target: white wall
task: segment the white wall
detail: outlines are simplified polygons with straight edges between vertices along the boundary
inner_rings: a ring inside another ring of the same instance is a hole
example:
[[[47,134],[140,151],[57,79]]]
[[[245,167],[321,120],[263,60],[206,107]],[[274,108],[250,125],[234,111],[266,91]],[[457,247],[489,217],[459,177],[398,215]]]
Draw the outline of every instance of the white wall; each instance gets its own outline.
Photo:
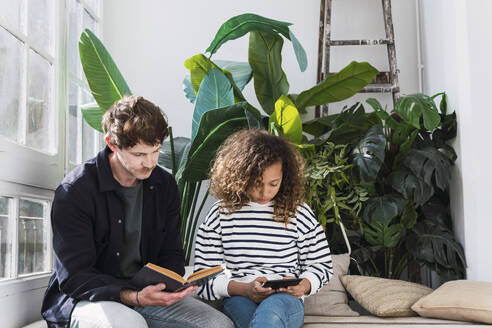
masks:
[[[492,2],[483,0],[422,0],[422,49],[424,69],[423,80],[425,92],[430,94],[442,91],[448,92],[450,106],[456,111],[458,119],[458,136],[455,141],[454,146],[458,153],[458,159],[454,171],[451,199],[452,203],[452,212],[459,238],[464,245],[468,263],[468,278],[475,280],[492,281],[492,255],[488,252],[492,221],[489,217],[492,197],[489,187],[492,181],[492,172],[490,168],[492,154],[489,150],[490,123],[492,119],[490,108],[490,86],[492,86],[492,67],[489,62],[492,57],[492,42],[490,13],[492,12]]]
[[[185,98],[182,91],[182,81],[186,70],[182,64],[186,59],[198,53],[204,53],[221,24],[233,16],[249,12],[275,19],[294,23],[292,29],[308,54],[308,69],[302,74],[299,69],[290,42],[285,41],[283,51],[283,67],[290,83],[290,93],[300,92],[315,85],[316,79],[317,51],[319,16],[319,0],[286,0],[282,1],[270,0],[230,1],[223,0],[205,1],[194,0],[185,2],[152,0],[139,1],[127,0],[104,0],[104,42],[134,93],[143,95],[161,106],[167,114],[177,136],[189,136],[193,106]],[[352,38],[357,39],[368,38],[385,38],[381,0],[334,0],[333,4],[332,39]],[[403,93],[417,92],[418,84],[416,69],[416,43],[415,4],[414,0],[393,1],[394,24],[401,85]],[[338,70],[348,64],[351,60],[368,61],[378,69],[388,70],[386,48],[381,46],[359,47],[350,46],[333,50],[331,70]],[[226,43],[213,58],[247,62],[248,36]],[[245,91],[245,98],[257,106],[252,82]],[[353,104],[356,100],[331,105],[330,112],[337,111],[344,103]],[[385,103],[390,103],[390,96],[379,97]]]

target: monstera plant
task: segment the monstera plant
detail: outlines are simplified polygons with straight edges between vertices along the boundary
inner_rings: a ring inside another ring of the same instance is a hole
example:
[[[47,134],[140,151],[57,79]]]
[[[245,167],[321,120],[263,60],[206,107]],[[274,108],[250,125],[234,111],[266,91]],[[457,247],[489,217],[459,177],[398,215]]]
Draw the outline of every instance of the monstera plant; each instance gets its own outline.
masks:
[[[323,161],[333,172],[328,185],[319,182],[320,165],[310,168],[308,178],[318,191],[317,198],[324,199],[326,220],[335,222],[343,220],[353,247],[359,270],[362,274],[394,278],[400,278],[405,269],[409,269],[409,280],[419,280],[419,267],[425,266],[438,273],[442,281],[464,277],[466,264],[463,248],[454,237],[450,213],[449,192],[452,165],[456,159],[456,153],[448,142],[456,136],[456,115],[448,112],[445,93],[440,93],[431,97],[421,94],[408,95],[400,98],[391,112],[385,111],[376,99],[368,99],[367,103],[373,108],[374,112],[366,113],[361,103],[339,113],[313,122],[305,122],[305,130],[312,134],[318,147],[335,144],[343,146],[344,155],[332,156]],[[320,185],[331,190],[332,194],[325,197]],[[332,247],[344,247],[342,241],[333,240]],[[434,101],[441,97],[439,109]],[[327,232],[334,229],[327,224]]]

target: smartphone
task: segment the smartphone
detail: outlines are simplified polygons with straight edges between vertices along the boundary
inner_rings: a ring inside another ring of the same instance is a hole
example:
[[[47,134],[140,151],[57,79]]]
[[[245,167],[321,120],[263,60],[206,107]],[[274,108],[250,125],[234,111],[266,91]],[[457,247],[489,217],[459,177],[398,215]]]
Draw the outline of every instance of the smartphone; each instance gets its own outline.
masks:
[[[298,285],[302,280],[302,278],[293,278],[291,279],[287,279],[269,280],[267,281],[261,286],[265,288],[271,287],[273,289],[285,288],[289,286],[291,286]]]

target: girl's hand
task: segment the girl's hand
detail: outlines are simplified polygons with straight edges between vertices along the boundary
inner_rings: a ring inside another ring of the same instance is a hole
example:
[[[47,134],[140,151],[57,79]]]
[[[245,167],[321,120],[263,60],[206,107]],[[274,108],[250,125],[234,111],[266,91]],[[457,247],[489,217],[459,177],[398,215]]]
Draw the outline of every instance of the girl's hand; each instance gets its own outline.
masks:
[[[303,278],[301,282],[297,285],[293,286],[289,286],[286,288],[280,288],[277,292],[282,292],[290,294],[296,298],[300,298],[305,295],[309,294],[311,290],[311,284],[309,280],[305,278]],[[284,279],[293,278],[295,277],[284,277]]]
[[[276,292],[269,287],[268,288],[264,288],[263,289],[262,284],[268,280],[264,277],[260,277],[258,278],[257,278],[253,281],[249,283],[247,288],[246,289],[246,296],[253,301],[258,304],[260,303],[266,298]]]

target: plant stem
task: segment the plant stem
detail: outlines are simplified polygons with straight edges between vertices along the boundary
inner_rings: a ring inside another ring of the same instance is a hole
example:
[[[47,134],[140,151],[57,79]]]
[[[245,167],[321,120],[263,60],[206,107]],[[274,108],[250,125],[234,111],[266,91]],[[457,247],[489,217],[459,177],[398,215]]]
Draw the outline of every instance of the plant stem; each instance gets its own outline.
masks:
[[[171,126],[170,125],[168,129],[169,133],[170,143],[171,151],[172,169],[172,176],[175,177],[176,171],[175,162],[176,164],[176,156],[175,152],[173,135]]]
[[[196,227],[200,217],[201,212],[208,197],[209,193],[208,189],[207,191],[203,198],[197,213],[193,221],[193,226],[191,230],[193,232],[193,236],[195,235],[194,232],[196,231]],[[192,241],[191,243],[190,241],[189,246],[186,250],[186,259],[187,263],[189,263],[191,255],[192,245]]]
[[[200,181],[195,189],[193,197],[192,205],[191,206],[191,212],[187,218],[187,226],[186,231],[185,238],[184,242],[186,243],[186,247],[184,248],[188,249],[189,248],[189,244],[191,244],[189,240],[190,239],[191,229],[194,217],[194,214],[198,197],[200,192],[202,181]]]
[[[393,278],[393,269],[394,253],[394,249],[390,249],[389,252],[389,266],[388,264],[389,269],[388,276],[389,278]]]

